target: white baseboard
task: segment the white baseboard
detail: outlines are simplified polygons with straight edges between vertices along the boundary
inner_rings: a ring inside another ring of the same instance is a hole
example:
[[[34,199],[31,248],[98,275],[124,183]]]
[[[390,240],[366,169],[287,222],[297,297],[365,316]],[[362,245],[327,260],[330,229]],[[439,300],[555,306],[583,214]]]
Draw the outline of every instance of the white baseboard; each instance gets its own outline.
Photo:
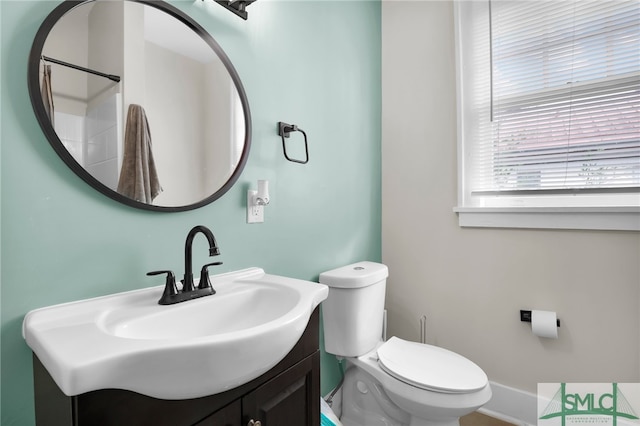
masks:
[[[493,395],[491,400],[483,407],[479,411],[485,414],[519,426],[535,426],[537,423],[537,395],[493,382],[490,382]]]

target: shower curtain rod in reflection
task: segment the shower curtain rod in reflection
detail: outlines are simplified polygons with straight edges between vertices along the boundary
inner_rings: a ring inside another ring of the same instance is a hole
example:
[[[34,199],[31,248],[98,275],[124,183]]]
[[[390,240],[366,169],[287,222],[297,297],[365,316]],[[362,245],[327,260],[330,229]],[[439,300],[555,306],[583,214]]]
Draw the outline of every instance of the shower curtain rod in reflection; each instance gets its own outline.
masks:
[[[106,78],[115,82],[120,82],[121,79],[120,76],[103,73],[98,71],[83,67],[63,61],[42,55],[41,57],[44,61],[53,63],[72,68],[77,70],[82,71],[102,77]]]

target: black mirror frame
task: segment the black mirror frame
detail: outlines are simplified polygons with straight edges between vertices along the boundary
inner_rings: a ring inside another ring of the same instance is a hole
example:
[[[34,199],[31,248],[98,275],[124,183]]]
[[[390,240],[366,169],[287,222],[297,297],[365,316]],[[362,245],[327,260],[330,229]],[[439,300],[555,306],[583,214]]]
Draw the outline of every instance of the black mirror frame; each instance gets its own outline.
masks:
[[[202,200],[192,204],[181,206],[158,206],[137,201],[123,195],[111,189],[94,177],[79,164],[66,149],[57,134],[46,112],[40,89],[39,73],[40,61],[43,48],[49,33],[61,17],[74,8],[82,4],[92,2],[96,0],[65,0],[49,14],[39,28],[32,45],[28,61],[28,91],[37,120],[49,142],[55,151],[71,170],[93,188],[110,198],[131,207],[146,210],[165,212],[176,212],[192,210],[207,205],[221,197],[232,187],[239,177],[247,162],[250,149],[252,132],[250,111],[247,96],[238,74],[230,60],[219,45],[206,30],[187,15],[175,7],[163,1],[155,0],[125,0],[144,4],[161,10],[184,23],[206,42],[214,51],[223,63],[234,83],[240,98],[245,118],[245,140],[242,154],[235,169],[230,177],[220,189]]]

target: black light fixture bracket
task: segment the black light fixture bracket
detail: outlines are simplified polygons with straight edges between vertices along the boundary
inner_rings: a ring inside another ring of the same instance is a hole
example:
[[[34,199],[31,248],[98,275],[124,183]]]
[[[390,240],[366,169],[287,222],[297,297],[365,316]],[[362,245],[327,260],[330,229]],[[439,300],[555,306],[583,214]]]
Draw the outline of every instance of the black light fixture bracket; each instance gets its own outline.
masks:
[[[245,8],[257,0],[214,0],[214,1],[232,12],[246,21],[248,18],[248,14]]]

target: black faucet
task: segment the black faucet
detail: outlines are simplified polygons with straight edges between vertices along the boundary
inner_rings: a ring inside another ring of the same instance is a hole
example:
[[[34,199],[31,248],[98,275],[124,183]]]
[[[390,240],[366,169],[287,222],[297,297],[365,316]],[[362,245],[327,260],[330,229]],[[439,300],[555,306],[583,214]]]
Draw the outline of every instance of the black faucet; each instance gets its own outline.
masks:
[[[222,262],[215,262],[204,265],[201,270],[200,281],[197,288],[194,287],[194,283],[192,269],[192,248],[193,240],[198,233],[203,233],[209,242],[209,256],[216,256],[220,254],[215,238],[212,233],[207,227],[199,225],[191,229],[187,237],[185,244],[185,271],[182,289],[178,291],[175,281],[175,276],[172,271],[153,271],[146,274],[149,275],[167,274],[164,292],[158,303],[162,305],[173,304],[209,295],[216,294],[209,279],[208,266],[222,265]]]
[[[184,279],[182,280],[183,286],[183,291],[194,291],[194,285],[192,269],[192,248],[193,240],[199,232],[204,234],[209,243],[209,256],[216,256],[220,254],[214,235],[207,227],[200,225],[193,227],[187,236],[185,243],[185,270]]]

